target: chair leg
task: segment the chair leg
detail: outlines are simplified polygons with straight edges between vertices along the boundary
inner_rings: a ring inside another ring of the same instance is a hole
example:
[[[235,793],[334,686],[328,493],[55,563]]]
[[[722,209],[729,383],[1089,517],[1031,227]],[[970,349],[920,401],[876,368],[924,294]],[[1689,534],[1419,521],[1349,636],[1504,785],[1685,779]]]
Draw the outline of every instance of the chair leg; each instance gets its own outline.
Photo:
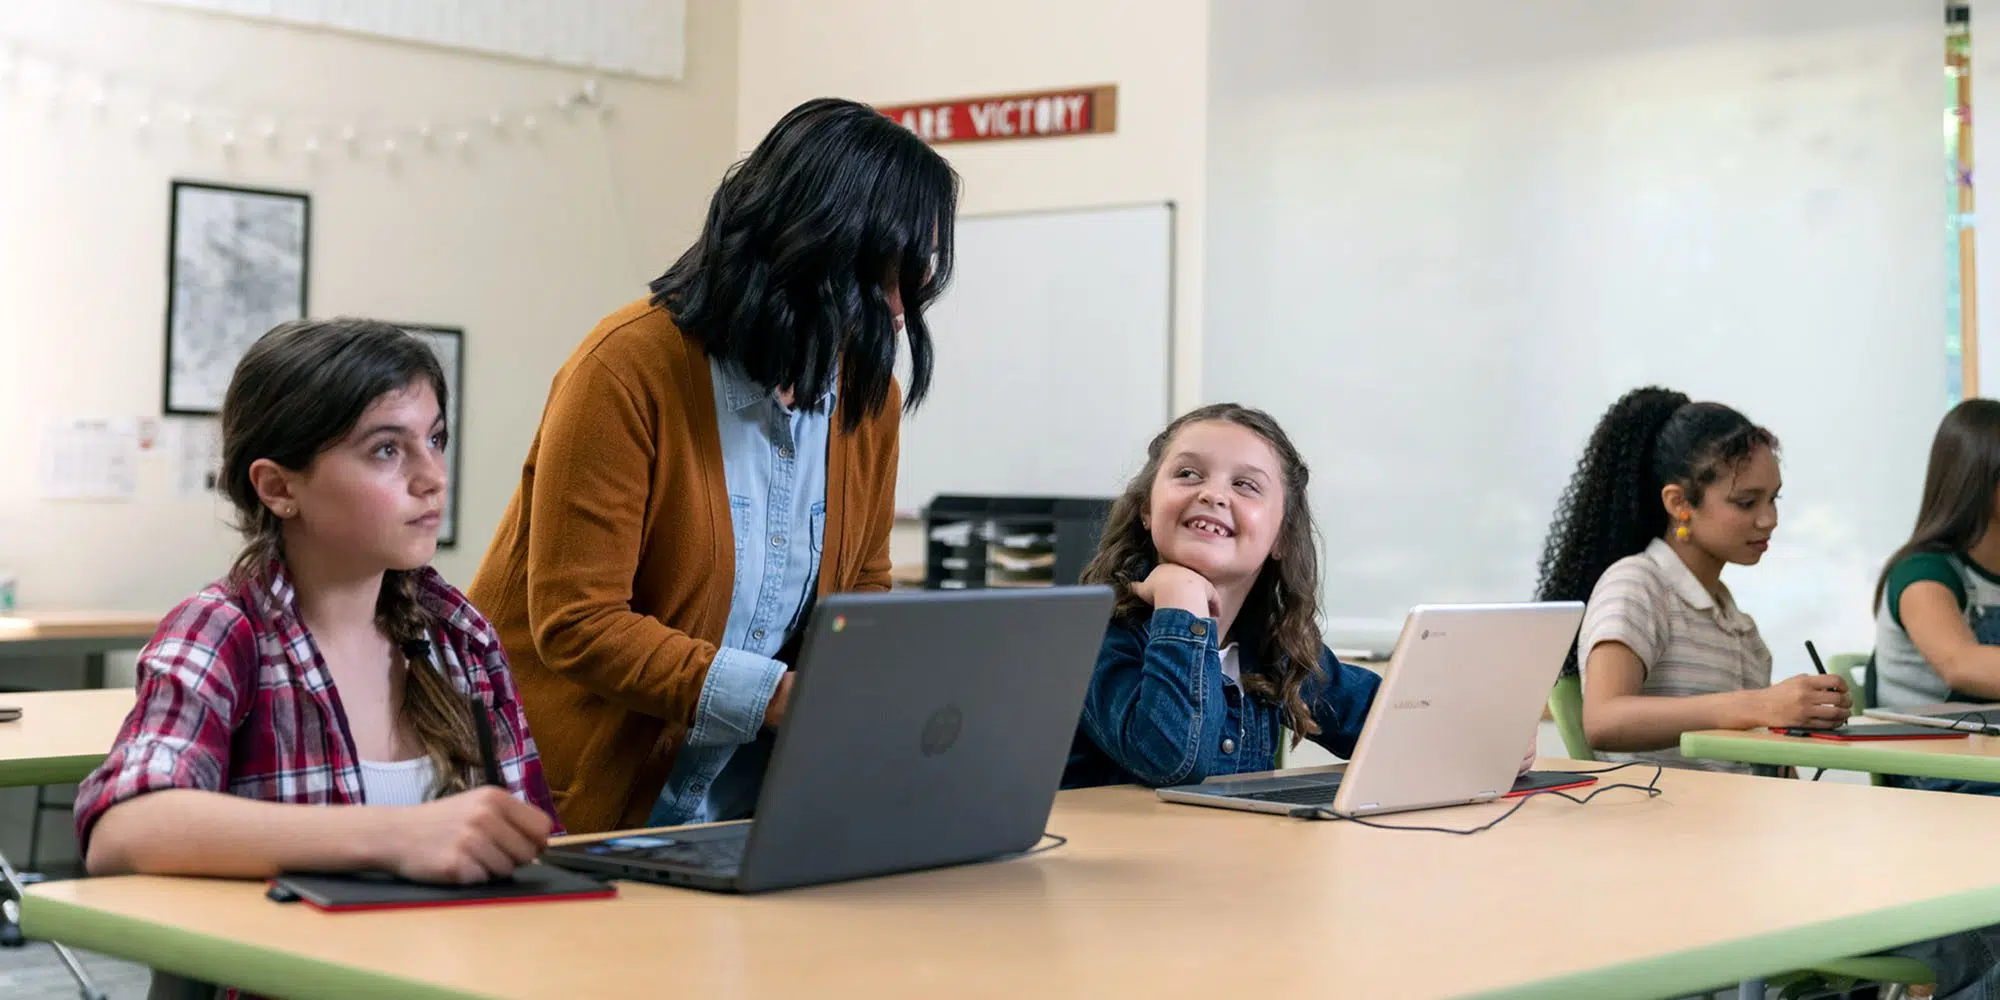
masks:
[[[39,869],[39,851],[43,822],[47,805],[46,794],[48,786],[37,786],[35,806],[32,814],[27,861],[27,870],[34,871]]]
[[[19,905],[24,896],[24,889],[15,871],[4,856],[0,854],[0,922],[18,933]],[[75,955],[64,945],[51,941],[50,944],[77,984],[80,998],[84,1000],[106,1000],[106,995],[96,985]]]
[[[1902,984],[1888,984],[1884,989],[1882,996],[1884,1000],[1904,1000],[1907,995],[1907,988]]]
[[[1763,1000],[1766,994],[1766,987],[1764,979],[1759,978],[1755,979],[1747,979],[1740,982],[1738,990],[1738,1000]]]

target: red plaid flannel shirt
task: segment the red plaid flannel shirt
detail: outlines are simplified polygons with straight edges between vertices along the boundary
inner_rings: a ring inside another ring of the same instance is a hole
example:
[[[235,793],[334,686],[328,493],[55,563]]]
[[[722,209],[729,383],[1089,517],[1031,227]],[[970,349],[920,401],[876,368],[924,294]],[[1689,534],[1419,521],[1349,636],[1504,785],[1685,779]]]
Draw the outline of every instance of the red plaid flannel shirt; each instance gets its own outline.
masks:
[[[260,579],[240,586],[223,579],[209,586],[171,611],[138,659],[137,701],[107,759],[79,788],[74,809],[78,843],[85,851],[93,824],[114,804],[151,791],[178,788],[220,791],[260,801],[297,804],[361,804],[365,802],[357,755],[331,677],[296,608],[295,591],[281,564],[274,563]],[[430,634],[433,662],[462,692],[475,693],[487,705],[502,775],[514,796],[557,818],[503,649],[492,627],[459,592],[428,567],[418,572],[418,599],[436,623]]]

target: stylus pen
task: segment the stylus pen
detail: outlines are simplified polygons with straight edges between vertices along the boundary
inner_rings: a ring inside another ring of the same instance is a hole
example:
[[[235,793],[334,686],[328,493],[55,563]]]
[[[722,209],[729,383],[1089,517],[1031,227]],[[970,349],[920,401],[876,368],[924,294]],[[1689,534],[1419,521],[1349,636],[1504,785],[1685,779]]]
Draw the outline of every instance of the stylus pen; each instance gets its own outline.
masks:
[[[1812,641],[1807,639],[1804,644],[1807,651],[1818,674],[1825,675],[1828,673]]]
[[[473,719],[478,741],[485,784],[505,788],[505,783],[502,778],[496,753],[493,731],[483,702],[477,695],[468,696],[468,703]]]

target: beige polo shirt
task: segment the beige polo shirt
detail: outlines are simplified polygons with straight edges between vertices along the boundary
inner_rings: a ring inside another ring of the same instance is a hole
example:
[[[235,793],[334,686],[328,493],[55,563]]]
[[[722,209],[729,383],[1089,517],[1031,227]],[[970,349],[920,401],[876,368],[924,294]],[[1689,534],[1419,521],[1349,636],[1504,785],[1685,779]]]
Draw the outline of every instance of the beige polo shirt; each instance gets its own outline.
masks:
[[[1772,659],[1753,619],[1736,606],[1726,587],[1712,596],[1664,540],[1654,539],[1643,553],[1622,559],[1607,570],[1592,591],[1578,639],[1578,661],[1584,665],[1584,685],[1589,685],[1588,655],[1601,642],[1619,642],[1632,649],[1645,669],[1642,696],[1685,696],[1766,688],[1770,683]],[[1603,754],[1608,760],[1649,762],[1676,767],[1747,773],[1749,766],[1724,762],[1690,760],[1672,749],[1632,754]]]

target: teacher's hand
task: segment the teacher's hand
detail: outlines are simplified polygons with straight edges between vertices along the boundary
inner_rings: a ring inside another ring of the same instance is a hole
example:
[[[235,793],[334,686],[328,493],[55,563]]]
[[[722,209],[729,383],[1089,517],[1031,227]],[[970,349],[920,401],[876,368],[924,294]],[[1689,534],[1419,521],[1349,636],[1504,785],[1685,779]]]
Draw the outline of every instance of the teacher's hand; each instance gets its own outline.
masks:
[[[781,727],[787,715],[795,676],[793,672],[787,671],[781,678],[765,710],[764,723],[765,727],[775,729]]]

